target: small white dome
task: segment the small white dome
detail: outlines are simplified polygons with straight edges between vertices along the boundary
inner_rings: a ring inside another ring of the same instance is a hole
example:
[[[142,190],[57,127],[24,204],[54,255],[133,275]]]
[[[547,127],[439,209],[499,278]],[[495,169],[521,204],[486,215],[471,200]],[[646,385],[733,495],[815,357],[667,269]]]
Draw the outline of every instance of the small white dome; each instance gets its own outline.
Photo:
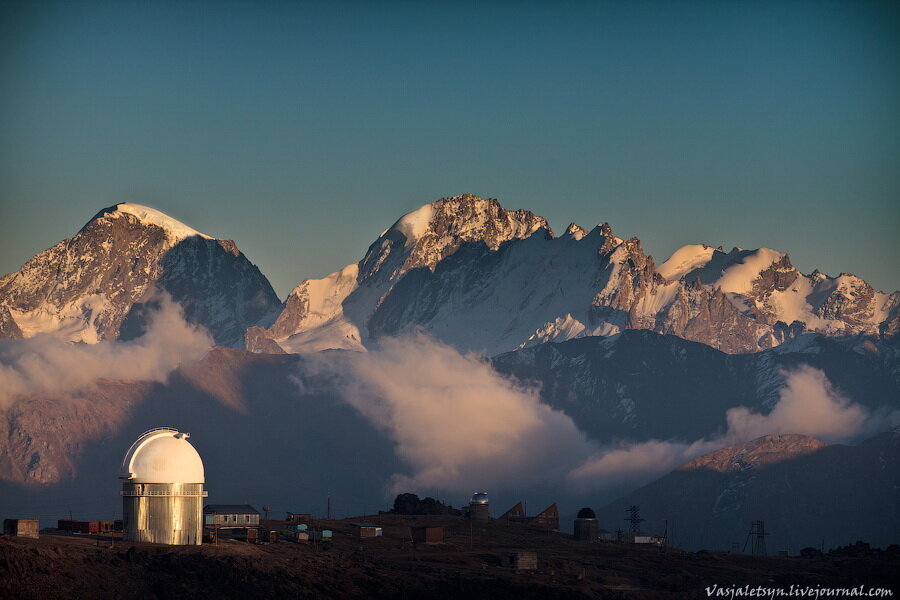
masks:
[[[136,483],[205,483],[203,463],[197,451],[187,440],[190,435],[170,428],[156,428],[141,434],[129,449],[124,458],[120,478]]]
[[[489,504],[489,500],[487,492],[477,492],[473,494],[473,495],[469,503],[470,505],[481,504]]]

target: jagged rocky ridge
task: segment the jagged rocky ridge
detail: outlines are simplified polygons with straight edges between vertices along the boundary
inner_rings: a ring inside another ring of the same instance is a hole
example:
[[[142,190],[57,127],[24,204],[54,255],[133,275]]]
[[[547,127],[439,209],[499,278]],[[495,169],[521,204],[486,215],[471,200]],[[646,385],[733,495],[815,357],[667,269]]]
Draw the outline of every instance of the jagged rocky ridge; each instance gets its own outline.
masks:
[[[659,267],[644,251],[638,238],[618,239],[606,223],[588,231],[572,223],[563,235],[555,238],[545,219],[525,210],[506,211],[496,200],[464,195],[439,200],[404,216],[373,243],[362,260],[320,280],[305,280],[290,293],[275,323],[269,329],[253,328],[247,334],[247,348],[262,352],[305,352],[331,348],[361,349],[377,343],[377,338],[420,330],[463,349],[483,351],[489,355],[548,342],[588,336],[609,335],[628,329],[645,329],[699,342],[730,353],[748,353],[770,348],[810,331],[830,336],[894,337],[900,327],[900,292],[882,294],[858,277],[846,273],[834,278],[815,272],[806,276],[793,267],[787,255],[769,249],[745,250],[736,248],[729,252],[703,245],[684,246]]]
[[[626,507],[639,504],[646,532],[662,534],[666,520],[675,545],[691,550],[705,549],[744,549],[752,521],[763,520],[768,534],[765,541],[769,555],[783,549],[795,554],[807,546],[830,548],[863,540],[879,548],[897,542],[900,462],[900,434],[897,430],[878,435],[856,446],[832,445],[802,435],[771,435],[713,452],[693,460],[665,476],[604,507],[599,513],[612,516],[612,521],[601,525],[611,529],[625,528]]]
[[[19,271],[0,278],[0,337],[13,338],[30,337],[39,333],[51,333],[68,340],[88,343],[139,335],[145,312],[143,304],[152,301],[156,293],[166,292],[183,307],[187,320],[208,329],[218,345],[242,345],[245,331],[278,308],[279,301],[268,281],[231,240],[213,239],[155,210],[132,204],[120,204],[100,211],[73,237],[62,241],[32,258]]]

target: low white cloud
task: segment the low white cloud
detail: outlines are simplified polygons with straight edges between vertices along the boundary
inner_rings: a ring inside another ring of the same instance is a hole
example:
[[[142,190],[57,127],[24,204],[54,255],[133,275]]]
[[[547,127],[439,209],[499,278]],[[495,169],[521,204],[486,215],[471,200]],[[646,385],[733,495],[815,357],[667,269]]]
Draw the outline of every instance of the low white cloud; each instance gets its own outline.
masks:
[[[562,481],[573,463],[587,457],[593,448],[568,416],[540,402],[538,390],[522,386],[502,377],[479,355],[465,354],[421,334],[401,339],[385,340],[377,351],[355,354],[349,362],[352,377],[345,385],[344,393],[350,404],[393,439],[396,453],[412,470],[412,474],[394,474],[389,492],[437,488],[459,491],[488,487],[493,490]]]
[[[822,371],[805,364],[786,374],[786,382],[780,393],[779,401],[769,414],[764,415],[753,412],[744,406],[727,410],[728,431],[725,438],[734,443],[754,439],[764,435],[790,433],[807,435],[827,441],[843,441],[852,438],[861,433],[870,415],[865,408],[852,402],[837,391]]]
[[[18,397],[34,393],[64,395],[84,389],[99,379],[146,381],[165,381],[169,373],[184,361],[199,358],[212,346],[212,339],[206,331],[185,321],[180,306],[164,296],[159,303],[159,309],[150,315],[146,334],[131,341],[102,341],[96,344],[71,343],[45,334],[22,340],[0,340],[0,409],[6,408]]]

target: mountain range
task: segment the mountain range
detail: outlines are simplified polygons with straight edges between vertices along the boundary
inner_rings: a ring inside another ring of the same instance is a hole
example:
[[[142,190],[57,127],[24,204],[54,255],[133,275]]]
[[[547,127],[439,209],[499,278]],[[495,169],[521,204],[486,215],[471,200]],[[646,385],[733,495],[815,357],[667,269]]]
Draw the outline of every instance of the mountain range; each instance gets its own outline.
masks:
[[[21,270],[0,279],[0,336],[12,339],[48,333],[87,343],[133,335],[140,330],[142,306],[158,291],[166,291],[183,307],[189,321],[206,326],[218,344],[266,352],[308,352],[331,348],[362,349],[377,343],[378,338],[419,330],[456,347],[493,355],[543,343],[592,336],[607,336],[629,329],[643,329],[696,341],[730,353],[749,353],[771,348],[808,332],[834,337],[863,336],[874,339],[894,338],[900,328],[900,293],[880,293],[855,275],[801,274],[786,254],[768,249],[724,251],[704,244],[683,246],[658,267],[636,238],[621,239],[604,223],[588,231],[573,223],[556,238],[545,219],[526,210],[506,210],[495,200],[463,195],[428,204],[402,217],[378,237],[361,260],[324,278],[301,281],[281,305],[267,280],[230,240],[213,239],[153,209],[125,203],[101,211],[75,235],[34,256]]]
[[[685,442],[717,438],[728,426],[725,415],[737,406],[763,414],[774,409],[790,373],[803,365],[820,371],[832,387],[873,416],[900,409],[900,292],[880,293],[855,275],[800,274],[786,254],[768,249],[726,251],[703,244],[684,246],[658,266],[636,238],[622,239],[605,223],[588,230],[572,223],[561,236],[554,235],[545,219],[526,210],[507,210],[495,200],[468,195],[440,199],[402,217],[378,237],[360,261],[321,279],[305,279],[281,302],[260,270],[230,240],[214,239],[154,209],[123,203],[101,211],[71,237],[38,254],[19,270],[0,279],[0,367],[44,333],[83,349],[116,342],[140,344],[159,305],[171,297],[188,323],[208,331],[215,346],[198,360],[186,360],[174,372],[131,380],[106,374],[84,387],[33,390],[10,398],[0,421],[0,497],[19,506],[81,497],[92,503],[98,489],[114,497],[116,482],[110,475],[130,440],[144,429],[166,423],[192,430],[205,458],[211,485],[222,500],[243,500],[248,488],[272,504],[319,501],[323,485],[350,503],[377,508],[387,480],[406,471],[417,457],[398,457],[395,440],[345,400],[340,382],[321,381],[322,360],[379,350],[392,337],[422,333],[463,353],[475,352],[499,377],[534,390],[540,401],[573,421],[578,433],[597,446],[667,439]],[[698,528],[702,514],[687,503],[695,488],[702,510],[715,510],[737,489],[808,512],[811,497],[795,488],[792,469],[812,469],[810,488],[822,491],[829,478],[847,476],[856,481],[869,475],[896,480],[896,445],[881,441],[861,444],[871,452],[782,436],[707,455],[623,499],[665,519],[677,514],[681,535]],[[780,530],[792,512],[764,516],[749,495],[716,517],[710,533],[683,538],[691,547],[721,547],[746,527],[747,518],[769,518]],[[710,465],[733,464],[738,455],[758,456],[761,448],[774,444],[786,458],[774,464],[756,461],[746,475]],[[530,489],[530,501],[548,504],[560,499],[558,489]],[[818,456],[834,457],[862,473],[855,479]],[[797,529],[796,539],[811,540],[814,525]],[[497,498],[512,500],[524,490],[498,490]],[[611,515],[622,512],[621,502],[610,504],[600,512]],[[839,502],[822,522],[841,518]],[[585,492],[606,503],[613,499],[603,492]],[[884,497],[888,489],[872,483],[871,493]],[[888,522],[897,541],[897,510]],[[571,502],[583,502],[584,495],[566,491]]]

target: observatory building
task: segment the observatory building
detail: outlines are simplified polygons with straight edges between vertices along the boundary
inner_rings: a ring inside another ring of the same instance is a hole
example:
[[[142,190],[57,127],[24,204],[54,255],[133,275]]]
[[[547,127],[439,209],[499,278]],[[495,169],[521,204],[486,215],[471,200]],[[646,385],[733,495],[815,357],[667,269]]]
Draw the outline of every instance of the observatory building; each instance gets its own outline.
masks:
[[[480,521],[486,521],[490,520],[490,508],[488,494],[485,492],[475,492],[469,502],[469,515],[473,520]]]
[[[202,541],[203,513],[203,499],[206,495],[203,463],[198,453],[187,440],[190,434],[164,427],[152,429],[141,434],[131,446],[123,459],[122,470],[119,476],[122,481],[124,536],[125,540],[175,545],[200,545]]]
[[[589,507],[583,507],[577,514],[574,524],[574,538],[578,541],[597,542],[600,538],[599,522],[596,518],[595,512]]]

